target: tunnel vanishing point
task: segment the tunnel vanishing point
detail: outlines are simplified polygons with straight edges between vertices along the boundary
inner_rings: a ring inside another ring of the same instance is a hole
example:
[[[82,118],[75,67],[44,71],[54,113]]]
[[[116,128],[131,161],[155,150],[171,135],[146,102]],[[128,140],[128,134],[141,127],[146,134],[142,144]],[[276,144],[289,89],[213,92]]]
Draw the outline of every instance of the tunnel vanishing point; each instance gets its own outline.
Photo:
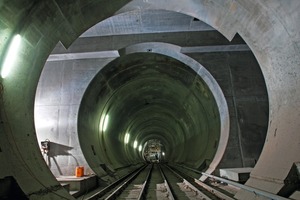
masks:
[[[144,162],[144,150],[148,141],[159,140],[163,146],[166,161],[209,173],[217,174],[218,169],[253,167],[246,185],[288,198],[291,194],[299,189],[300,135],[300,78],[300,2],[295,0],[286,1],[238,0],[225,1],[211,0],[109,0],[62,1],[54,0],[45,1],[31,0],[1,0],[0,5],[0,68],[1,72],[0,97],[0,196],[12,193],[16,185],[28,199],[74,199],[58,182],[55,177],[73,175],[76,166],[85,166],[85,174],[96,174],[101,181],[111,181]],[[254,194],[241,189],[236,195],[237,199],[261,199]],[[41,142],[49,140],[51,145],[47,155],[41,153]]]

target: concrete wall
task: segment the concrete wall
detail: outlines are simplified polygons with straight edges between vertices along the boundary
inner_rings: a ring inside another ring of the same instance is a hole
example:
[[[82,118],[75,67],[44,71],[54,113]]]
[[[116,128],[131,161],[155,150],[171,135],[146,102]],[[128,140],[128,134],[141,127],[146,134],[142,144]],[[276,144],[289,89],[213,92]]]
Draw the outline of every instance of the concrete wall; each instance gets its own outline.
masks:
[[[254,167],[259,157],[265,141],[265,138],[268,126],[268,98],[266,88],[263,77],[258,64],[256,60],[251,52],[231,52],[227,53],[217,53],[195,54],[187,54],[191,57],[206,67],[215,78],[219,84],[223,91],[229,108],[230,116],[230,136],[224,157],[218,168],[245,167]]]
[[[248,51],[244,52],[202,53],[187,54],[205,66],[215,78],[221,87],[229,105],[230,119],[230,139],[223,160],[218,168],[239,167],[253,167],[258,159],[263,146],[267,129],[268,111],[268,105],[266,89],[262,75],[259,66],[251,52]],[[81,152],[77,136],[77,113],[81,98],[89,82],[101,68],[114,58],[104,58],[102,59],[91,59],[48,62],[46,64],[39,83],[35,105],[35,116],[38,140],[43,140],[48,139],[53,142],[68,147],[69,151],[61,153],[60,148],[56,150],[52,149],[53,154],[49,160],[45,154],[45,159],[50,167],[55,176],[74,174],[74,168],[78,165],[84,165],[88,172],[90,172]],[[186,38],[177,33],[172,39],[183,46],[187,45]],[[189,42],[198,41],[192,44],[201,44],[195,35],[192,31],[189,38],[189,33],[185,33]],[[102,45],[101,42],[96,46],[103,51],[112,49],[113,43]],[[124,39],[124,36],[114,36],[115,43]],[[80,50],[80,46],[75,42],[69,50],[75,49]],[[126,41],[131,41],[137,36],[126,36]],[[144,35],[142,40],[147,41],[151,35]],[[106,40],[110,41],[110,37],[105,37]],[[131,42],[123,43],[128,46]],[[213,40],[209,43],[213,45]],[[102,41],[101,37],[97,40]],[[220,42],[218,39],[214,42]],[[47,120],[45,122],[39,120]],[[218,35],[212,32],[213,35]],[[44,126],[45,123],[49,126]]]
[[[84,91],[91,80],[98,71],[112,59],[91,59],[89,60],[77,60],[67,61],[47,62],[45,66],[38,85],[35,103],[35,122],[39,144],[41,141],[50,140],[51,144],[49,154],[43,154],[45,161],[55,176],[68,175],[74,175],[76,166],[84,166],[86,175],[92,173],[85,161],[78,141],[77,122],[78,110]]]

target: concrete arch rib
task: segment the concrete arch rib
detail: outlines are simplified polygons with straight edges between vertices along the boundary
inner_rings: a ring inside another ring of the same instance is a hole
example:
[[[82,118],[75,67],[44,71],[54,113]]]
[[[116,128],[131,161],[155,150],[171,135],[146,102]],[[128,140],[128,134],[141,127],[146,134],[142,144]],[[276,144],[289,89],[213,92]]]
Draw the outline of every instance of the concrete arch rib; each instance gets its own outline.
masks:
[[[185,64],[194,70],[205,82],[212,93],[217,104],[220,117],[220,124],[221,122],[220,131],[220,138],[217,150],[213,159],[206,172],[210,174],[214,171],[221,160],[226,148],[229,136],[229,113],[227,103],[223,93],[220,87],[216,81],[213,77],[201,64],[189,57],[181,53],[180,54],[181,47],[175,45],[163,43],[153,42],[148,43],[142,43],[134,45],[129,46],[118,51],[121,56],[133,53],[145,52],[149,52],[156,53],[168,56],[176,59]],[[200,180],[204,180],[207,178],[203,175]]]
[[[160,9],[182,13],[196,18],[206,23],[217,30],[225,36],[229,40],[233,39],[234,35],[236,34],[238,29],[234,26],[236,23],[236,19],[231,17],[230,13],[230,9],[236,9],[237,5],[236,1],[224,2],[219,2],[212,0],[207,0],[209,1],[203,0],[199,1],[191,0],[185,0],[184,2],[170,1],[149,0],[145,1],[137,0],[133,0],[116,12],[116,14],[133,11],[139,9]]]

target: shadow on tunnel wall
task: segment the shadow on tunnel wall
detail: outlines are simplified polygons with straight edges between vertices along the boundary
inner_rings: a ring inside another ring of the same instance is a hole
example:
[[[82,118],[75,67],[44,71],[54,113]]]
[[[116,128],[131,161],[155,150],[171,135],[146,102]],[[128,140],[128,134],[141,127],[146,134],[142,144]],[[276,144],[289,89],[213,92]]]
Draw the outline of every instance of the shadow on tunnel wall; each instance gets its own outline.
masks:
[[[75,161],[77,166],[79,166],[78,160],[69,152],[74,148],[72,147],[61,144],[53,142],[48,142],[50,143],[49,147],[49,151],[46,153],[44,153],[46,157],[44,157],[47,164],[50,169],[53,165],[53,162],[57,168],[58,171],[60,175],[63,175],[63,173],[57,161],[56,157],[61,156],[71,156]]]

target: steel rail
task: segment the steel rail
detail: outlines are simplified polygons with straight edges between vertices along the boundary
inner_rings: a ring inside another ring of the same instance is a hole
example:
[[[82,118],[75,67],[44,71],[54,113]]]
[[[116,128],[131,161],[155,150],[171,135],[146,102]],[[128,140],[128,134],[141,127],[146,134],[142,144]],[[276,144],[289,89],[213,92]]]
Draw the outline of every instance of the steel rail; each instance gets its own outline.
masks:
[[[167,168],[178,177],[183,180],[183,184],[184,183],[195,192],[196,192],[197,196],[198,194],[200,198],[207,200],[211,200],[211,198],[206,195],[193,185],[179,174],[172,169],[167,165],[166,166]]]
[[[209,192],[213,194],[223,200],[235,200],[234,198],[230,197],[219,191],[213,188],[201,181],[197,179],[194,179],[195,183],[196,183],[201,187],[202,187],[208,191]]]
[[[168,192],[170,200],[175,200],[175,199],[172,192],[170,186],[169,188],[169,184],[160,166],[158,165],[160,172],[164,180],[164,183]]]
[[[197,179],[194,178],[189,176],[190,175],[186,175],[185,173],[182,174],[184,174],[190,178],[194,180],[194,182],[207,191],[212,194],[224,200],[234,200],[234,198],[232,198],[219,191],[215,189],[214,189],[206,184]],[[167,167],[171,168],[168,166],[167,166]]]
[[[96,199],[102,196],[103,196],[109,192],[113,188],[117,185],[121,183],[121,182],[125,180],[133,174],[140,170],[145,168],[147,166],[145,165],[144,165],[139,168],[133,171],[128,174],[117,180],[111,184],[107,186],[100,191],[94,194],[87,198],[84,199],[87,200],[91,200]]]
[[[107,197],[106,196],[105,200],[115,199],[116,195],[117,197],[126,186],[127,188],[127,186],[131,181],[135,179],[138,174],[146,168],[146,165],[141,168],[131,176],[121,185],[112,193]]]
[[[144,182],[140,193],[138,197],[138,200],[144,199],[145,191],[146,193],[146,188],[149,182],[150,178],[150,174],[152,173],[153,165],[154,164],[152,164],[150,169],[147,175],[145,182]]]
[[[255,194],[255,195],[259,195],[265,197],[266,197],[273,200],[289,200],[289,199],[272,193],[255,188],[245,185],[239,183],[226,179],[219,177],[203,172],[187,167],[180,165],[176,164],[176,165],[190,170],[203,175],[214,179],[234,186],[245,190]]]

